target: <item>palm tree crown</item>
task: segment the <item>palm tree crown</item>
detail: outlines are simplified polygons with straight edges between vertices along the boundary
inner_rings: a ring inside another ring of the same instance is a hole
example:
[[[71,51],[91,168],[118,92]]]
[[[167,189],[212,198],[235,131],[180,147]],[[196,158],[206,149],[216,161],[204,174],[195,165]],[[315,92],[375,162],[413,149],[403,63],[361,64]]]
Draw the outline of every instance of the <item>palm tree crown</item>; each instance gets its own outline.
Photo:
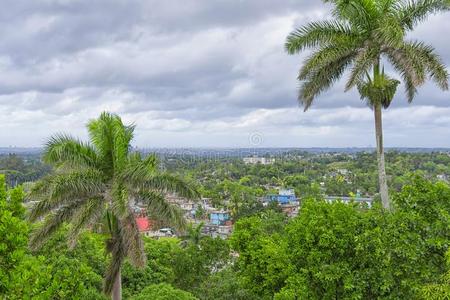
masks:
[[[43,156],[44,161],[54,166],[55,172],[35,184],[28,197],[36,202],[29,213],[29,220],[35,221],[45,217],[43,222],[33,233],[30,240],[30,247],[37,249],[65,222],[70,223],[69,240],[73,246],[81,230],[99,225],[109,236],[106,247],[111,256],[111,262],[106,272],[104,289],[106,293],[110,294],[117,279],[120,283],[120,268],[126,257],[136,266],[144,266],[146,260],[142,242],[133,214],[132,205],[138,202],[145,204],[149,212],[179,227],[184,226],[184,220],[178,209],[167,202],[164,196],[166,192],[175,192],[184,197],[192,199],[199,197],[196,190],[180,179],[158,171],[156,158],[151,155],[144,158],[137,152],[131,152],[130,143],[133,137],[134,126],[125,126],[118,115],[103,113],[99,118],[88,123],[90,143],[85,143],[66,135],[58,135],[51,138],[46,145]]]
[[[381,59],[385,58],[402,77],[406,90],[409,103],[414,99],[417,87],[423,84],[428,76],[443,90],[448,90],[448,73],[443,63],[432,47],[421,42],[407,40],[406,35],[421,21],[431,14],[450,9],[450,2],[446,0],[325,0],[333,4],[333,20],[313,22],[297,29],[288,36],[285,46],[288,53],[293,54],[309,49],[315,50],[306,60],[299,72],[298,79],[302,82],[298,98],[305,110],[309,108],[315,98],[322,92],[326,90],[341,77],[346,69],[350,69],[350,75],[346,83],[346,90],[357,87],[363,100],[367,100],[371,108],[376,102],[387,108],[392,100],[399,82],[388,77],[380,67]],[[373,69],[373,75],[368,74]]]

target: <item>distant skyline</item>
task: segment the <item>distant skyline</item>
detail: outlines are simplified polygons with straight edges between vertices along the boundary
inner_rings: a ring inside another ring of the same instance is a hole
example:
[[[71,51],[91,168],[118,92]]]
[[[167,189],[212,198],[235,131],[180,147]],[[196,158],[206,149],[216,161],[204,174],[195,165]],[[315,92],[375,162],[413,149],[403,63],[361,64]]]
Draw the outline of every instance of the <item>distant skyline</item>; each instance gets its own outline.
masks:
[[[330,17],[328,7],[318,0],[217,0],[167,1],[104,0],[82,1],[53,0],[4,0],[0,17],[0,146],[41,147],[48,137],[54,133],[66,132],[86,140],[85,123],[105,110],[120,114],[125,122],[137,124],[134,146],[142,147],[373,147],[375,143],[372,111],[363,104],[355,91],[344,93],[343,81],[318,99],[306,114],[297,103],[297,71],[304,56],[289,56],[283,51],[286,35],[301,24]],[[450,147],[450,93],[441,91],[431,83],[421,87],[414,103],[408,105],[401,86],[392,106],[383,116],[386,147]],[[446,64],[450,66],[450,40],[447,32],[450,27],[450,13],[430,17],[411,36],[434,46]]]

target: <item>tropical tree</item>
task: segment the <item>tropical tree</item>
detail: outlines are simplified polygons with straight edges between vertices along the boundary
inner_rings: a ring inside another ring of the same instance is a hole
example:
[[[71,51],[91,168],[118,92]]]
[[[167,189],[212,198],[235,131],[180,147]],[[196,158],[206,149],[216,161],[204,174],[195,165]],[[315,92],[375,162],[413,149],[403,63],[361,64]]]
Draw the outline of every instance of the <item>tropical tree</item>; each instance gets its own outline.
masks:
[[[190,244],[197,246],[199,245],[200,241],[202,238],[202,231],[204,226],[204,222],[200,222],[200,223],[196,225],[190,224],[187,226],[187,230],[185,238],[182,243],[184,247],[188,246]]]
[[[450,9],[450,2],[445,0],[323,0],[333,5],[333,19],[329,20],[312,22],[297,29],[288,36],[285,46],[288,53],[293,54],[309,49],[313,50],[299,71],[298,79],[302,82],[299,92],[298,99],[306,111],[317,97],[342,77],[347,68],[350,72],[345,88],[346,92],[356,86],[361,98],[374,111],[380,193],[384,209],[390,209],[391,205],[389,200],[385,168],[382,128],[382,108],[388,108],[393,99],[400,81],[390,77],[384,70],[384,64],[388,64],[400,75],[405,87],[408,101],[412,101],[419,87],[430,77],[443,91],[448,89],[448,73],[442,61],[431,46],[419,41],[406,39],[407,34],[419,23],[432,14]]]
[[[109,235],[105,245],[111,259],[104,278],[104,292],[108,295],[112,294],[113,299],[121,299],[121,266],[127,257],[134,266],[143,267],[147,262],[142,242],[133,213],[133,205],[137,203],[145,204],[148,211],[178,227],[183,227],[185,223],[178,208],[167,202],[164,196],[166,192],[174,192],[183,197],[193,199],[198,197],[196,190],[182,180],[169,174],[163,173],[158,170],[156,158],[152,155],[143,158],[138,152],[132,152],[130,144],[133,137],[134,126],[124,125],[118,115],[103,112],[99,118],[91,121],[87,125],[90,141],[86,143],[64,134],[53,136],[46,144],[43,155],[43,160],[55,168],[54,173],[44,178],[34,185],[28,196],[30,200],[36,201],[29,214],[29,220],[36,221],[45,217],[41,225],[34,230],[30,239],[31,249],[38,249],[65,221],[71,224],[68,236],[69,244],[74,247],[80,233],[86,228],[98,228]]]

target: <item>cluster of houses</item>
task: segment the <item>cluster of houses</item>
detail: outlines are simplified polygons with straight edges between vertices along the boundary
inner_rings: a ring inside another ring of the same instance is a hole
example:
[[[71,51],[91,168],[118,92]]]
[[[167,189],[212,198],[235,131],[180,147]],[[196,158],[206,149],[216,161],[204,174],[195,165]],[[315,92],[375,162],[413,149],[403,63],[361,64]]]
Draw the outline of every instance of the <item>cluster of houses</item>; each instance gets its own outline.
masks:
[[[175,195],[167,195],[168,202],[179,207],[181,210],[185,219],[190,223],[196,225],[203,223],[202,232],[205,235],[213,237],[227,238],[232,232],[232,224],[230,212],[225,210],[218,210],[210,205],[210,199],[204,198],[199,202],[190,201]],[[135,206],[135,219],[140,233],[148,237],[160,238],[161,237],[174,237],[178,234],[171,228],[167,227],[161,227],[159,223],[149,217],[144,207],[137,203]],[[198,214],[199,210],[203,212],[201,216]]]
[[[218,210],[210,205],[210,199],[204,198],[199,202],[195,202],[173,195],[167,195],[169,203],[176,205],[181,209],[186,220],[192,224],[197,225],[202,223],[202,234],[214,238],[219,237],[225,239],[232,233],[233,224],[230,212],[226,210]],[[272,202],[276,202],[284,213],[290,217],[294,217],[298,215],[301,201],[297,198],[293,189],[278,188],[278,193],[269,194],[260,199],[265,207]],[[157,238],[164,237],[173,237],[178,234],[172,229],[167,227],[162,227],[155,221],[150,219],[146,213],[145,209],[136,203],[135,212],[135,219],[140,232],[145,236]],[[329,202],[340,201],[347,203],[351,202],[360,204],[364,207],[371,207],[373,199],[360,197],[360,194],[355,197],[338,197],[328,196],[324,199]]]

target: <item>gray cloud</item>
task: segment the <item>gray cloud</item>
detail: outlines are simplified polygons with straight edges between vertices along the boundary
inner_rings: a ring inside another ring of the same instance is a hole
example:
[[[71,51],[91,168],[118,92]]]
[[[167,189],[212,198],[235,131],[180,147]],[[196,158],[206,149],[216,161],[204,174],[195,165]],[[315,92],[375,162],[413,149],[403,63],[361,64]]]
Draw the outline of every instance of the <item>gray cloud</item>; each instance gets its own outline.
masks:
[[[9,9],[0,11],[0,125],[5,129],[0,132],[2,144],[38,146],[53,132],[65,130],[84,136],[83,124],[105,109],[119,113],[128,121],[138,124],[137,143],[143,146],[246,146],[250,132],[264,131],[267,146],[338,146],[353,145],[366,146],[372,142],[372,114],[360,100],[355,90],[344,94],[342,81],[320,97],[309,112],[303,113],[296,102],[296,74],[304,56],[287,56],[283,48],[284,38],[294,27],[309,21],[327,17],[330,13],[321,1],[273,0],[205,0],[180,1],[96,0],[92,1],[70,0],[7,0],[2,4]],[[431,84],[427,84],[421,89],[413,106],[407,104],[400,92],[386,116],[386,130],[395,130],[395,139],[390,140],[387,132],[387,144],[401,142],[408,146],[422,140],[425,145],[450,145],[448,126],[449,93],[443,93]],[[433,17],[410,36],[434,45],[448,65],[450,60],[448,39],[442,38],[450,24],[449,14]],[[412,134],[423,135],[423,139],[411,138]],[[435,131],[441,136],[433,138]]]

